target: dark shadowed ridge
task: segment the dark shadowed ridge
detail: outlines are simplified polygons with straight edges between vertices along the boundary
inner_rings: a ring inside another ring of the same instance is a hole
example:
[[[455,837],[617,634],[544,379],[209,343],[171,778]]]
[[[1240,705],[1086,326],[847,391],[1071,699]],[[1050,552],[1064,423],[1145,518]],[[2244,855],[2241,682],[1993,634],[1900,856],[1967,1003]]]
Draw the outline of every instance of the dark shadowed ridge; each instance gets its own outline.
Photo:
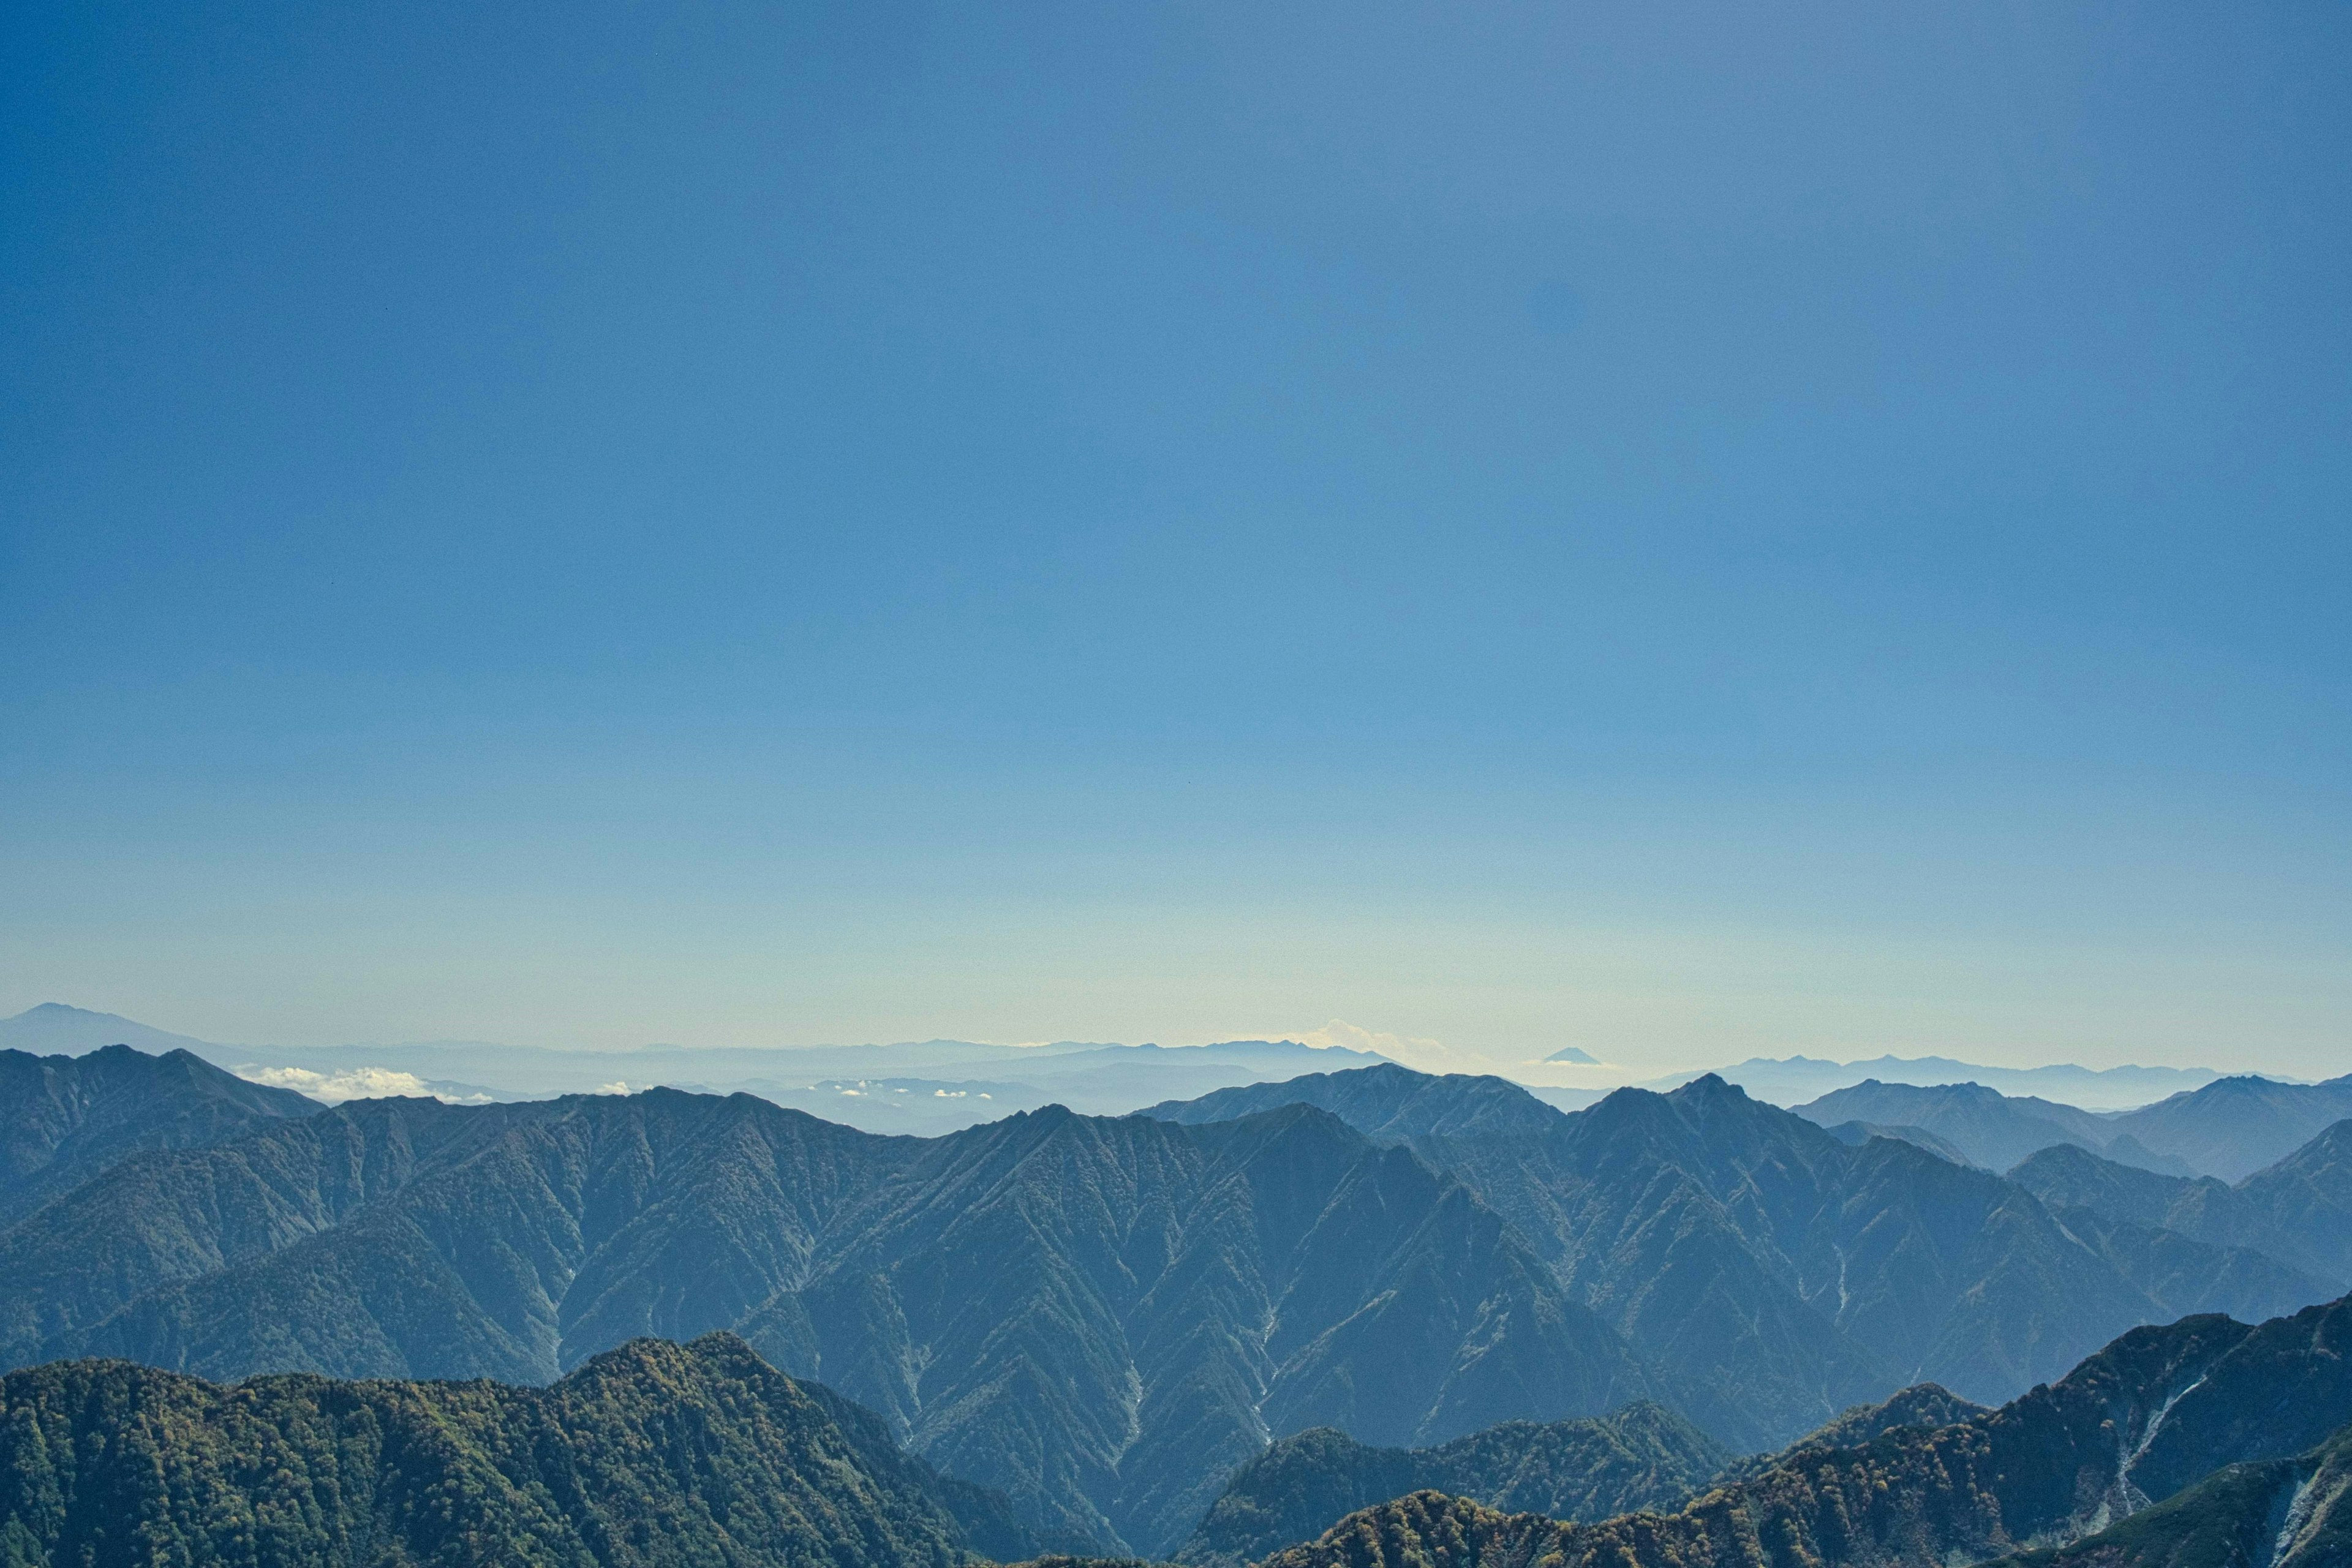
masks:
[[[1990,1413],[1946,1427],[1899,1426],[1856,1448],[1801,1451],[1765,1472],[1711,1491],[1675,1514],[1633,1515],[1587,1526],[1495,1511],[1466,1500],[1425,1491],[1352,1515],[1317,1542],[1269,1558],[1272,1568],[1516,1568],[1540,1561],[1562,1568],[1750,1568],[1771,1562],[1928,1568],[2080,1541],[2185,1491],[2228,1465],[2265,1465],[2315,1450],[2352,1418],[2352,1301],[2339,1300],[2253,1327],[2210,1315],[2131,1331],[2066,1375]]]
[[[1986,1568],[2342,1568],[2352,1562],[2352,1426],[2295,1458],[2242,1464],[2223,1468],[2188,1490],[2072,1544],[2007,1557]]]

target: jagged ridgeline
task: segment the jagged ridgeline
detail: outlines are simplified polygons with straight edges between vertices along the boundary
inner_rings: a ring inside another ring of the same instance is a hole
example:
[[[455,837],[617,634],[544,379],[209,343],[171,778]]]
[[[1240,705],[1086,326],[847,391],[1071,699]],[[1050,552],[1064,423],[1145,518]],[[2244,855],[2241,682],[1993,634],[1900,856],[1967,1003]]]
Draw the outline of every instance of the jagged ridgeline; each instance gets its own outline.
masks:
[[[1024,1558],[1037,1544],[1008,1519],[1002,1498],[941,1478],[895,1450],[878,1422],[821,1388],[795,1384],[729,1334],[681,1345],[647,1339],[605,1353],[546,1389],[478,1382],[338,1381],[302,1373],[260,1377],[232,1387],[112,1360],[52,1363],[0,1379],[0,1565],[21,1568],[163,1563],[369,1565],[379,1564],[826,1564],[830,1568],[950,1568],[979,1558]]]
[[[1678,1512],[1634,1514],[1587,1525],[1500,1511],[1463,1498],[1424,1490],[1349,1516],[1318,1540],[1269,1558],[1269,1568],[1948,1568],[2028,1550],[2074,1568],[2341,1568],[2346,1520],[2338,1519],[2352,1405],[2352,1299],[2253,1327],[2210,1316],[2129,1332],[2062,1380],[1986,1414],[1945,1427],[1899,1426],[1853,1448],[1800,1447],[1763,1472],[1709,1491]],[[2231,1556],[2232,1545],[2257,1542],[2263,1549]]]
[[[2096,1163],[2053,1196],[1884,1137],[1852,1144],[1710,1076],[1664,1096],[1627,1089],[1570,1117],[1501,1079],[1433,1078],[1391,1066],[1256,1086],[1116,1119],[1048,1109],[929,1139],[867,1134],[751,1097],[664,1091],[470,1107],[394,1098],[320,1109],[255,1089],[196,1060],[109,1051],[80,1058],[0,1058],[35,1089],[0,1106],[0,1193],[27,1205],[0,1230],[0,1368],[107,1355],[225,1381],[259,1373],[546,1383],[630,1339],[737,1331],[773,1365],[859,1400],[930,1465],[1009,1494],[1024,1517],[1093,1552],[1175,1552],[1235,1472],[1282,1436],[1325,1426],[1380,1449],[1431,1448],[1510,1420],[1553,1424],[1654,1399],[1734,1450],[1769,1450],[1923,1378],[1990,1405],[2054,1377],[2130,1326],[2217,1310],[2253,1321],[2341,1294],[2345,1285],[2245,1245],[2322,1229],[2352,1209],[2352,1173],[2336,1132],[2228,1191],[2231,1216],[2263,1218],[2258,1233],[2234,1231],[2210,1184],[2155,1202]]]

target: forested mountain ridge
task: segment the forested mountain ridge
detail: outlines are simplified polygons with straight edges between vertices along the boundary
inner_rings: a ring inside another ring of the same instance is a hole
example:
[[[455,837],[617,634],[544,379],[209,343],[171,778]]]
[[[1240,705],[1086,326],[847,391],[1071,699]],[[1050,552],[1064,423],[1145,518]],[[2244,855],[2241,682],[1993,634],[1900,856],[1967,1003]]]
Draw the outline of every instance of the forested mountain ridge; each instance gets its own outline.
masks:
[[[310,1115],[321,1107],[292,1091],[250,1084],[182,1049],[154,1057],[118,1044],[80,1057],[32,1055],[17,1050],[0,1050],[0,1227],[124,1159],[144,1151],[199,1147],[224,1141],[265,1121]]]
[[[1644,1401],[1602,1417],[1539,1425],[1507,1423],[1429,1449],[1374,1448],[1326,1426],[1283,1437],[1237,1473],[1175,1556],[1189,1568],[1240,1568],[1291,1543],[1312,1539],[1353,1510],[1416,1490],[1434,1489],[1468,1497],[1495,1508],[1565,1519],[1599,1519],[1628,1511],[1677,1508],[1701,1490],[1730,1459],[1729,1452],[1668,1409]]]
[[[1274,1104],[1241,1119],[1087,1118],[1053,1107],[929,1140],[866,1134],[752,1098],[662,1091],[488,1106],[378,1100],[264,1123],[212,1146],[137,1153],[0,1232],[0,1365],[83,1354],[119,1355],[220,1378],[275,1370],[542,1382],[627,1339],[737,1330],[789,1373],[822,1379],[877,1411],[929,1462],[1005,1491],[1067,1542],[1161,1553],[1177,1548],[1234,1471],[1276,1436],[1320,1424],[1382,1447],[1429,1447],[1510,1420],[1560,1421],[1654,1396],[1734,1447],[1770,1448],[1924,1376],[1990,1400],[2020,1391],[2130,1323],[2168,1319],[2220,1293],[2248,1314],[2306,1299],[2291,1271],[2232,1268],[2226,1251],[2125,1221],[2068,1227],[2026,1188],[1882,1138],[1853,1146],[1709,1077],[1664,1096],[1628,1090],[1570,1117],[1498,1079],[1436,1079],[1391,1067],[1223,1092],[1215,1110]]]
[[[2053,1384],[2039,1387],[2000,1409],[1952,1426],[1897,1427],[1856,1448],[1800,1450],[1765,1472],[1712,1490],[1680,1511],[1569,1525],[1531,1514],[1507,1515],[1459,1498],[1424,1491],[1350,1516],[1320,1539],[1268,1558],[1267,1568],[1937,1568],[2080,1541],[2194,1486],[2225,1466],[2271,1463],[2315,1449],[2352,1416],[2352,1301],[2336,1301],[2253,1328],[2214,1316],[2132,1331]]]
[[[412,1100],[357,1101],[213,1148],[130,1160],[0,1236],[0,1347],[11,1362],[102,1353],[227,1378],[262,1370],[547,1380],[594,1352],[646,1333],[680,1339],[736,1326],[786,1371],[821,1378],[881,1412],[932,1463],[1009,1492],[1067,1539],[1166,1551],[1183,1539],[1228,1473],[1279,1430],[1335,1422],[1381,1442],[1438,1441],[1507,1419],[1594,1414],[1657,1390],[1647,1370],[1469,1190],[1401,1147],[1383,1147],[1306,1108],[1196,1128],[1046,1110],[929,1141],[867,1135],[753,1099],[656,1092],[478,1108]]]
[[[943,1481],[919,1462],[888,1451],[835,1419],[838,1397],[796,1384],[730,1336],[713,1336],[686,1346],[643,1340],[605,1353],[543,1390],[486,1383],[346,1382],[295,1373],[226,1386],[118,1361],[57,1363],[0,1378],[0,1561],[12,1568],[99,1568],[169,1562],[263,1566],[295,1562],[353,1568],[422,1562],[446,1565],[824,1564],[827,1568],[940,1568],[1034,1552],[1035,1541],[1011,1524],[1001,1500]]]

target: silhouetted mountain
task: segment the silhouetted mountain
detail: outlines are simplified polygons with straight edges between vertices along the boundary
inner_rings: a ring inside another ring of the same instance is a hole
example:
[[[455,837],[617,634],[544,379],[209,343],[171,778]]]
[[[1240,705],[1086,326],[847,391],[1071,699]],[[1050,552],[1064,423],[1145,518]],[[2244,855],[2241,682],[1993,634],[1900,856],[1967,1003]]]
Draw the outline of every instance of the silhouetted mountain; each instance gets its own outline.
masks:
[[[934,1464],[1005,1490],[1066,1538],[1170,1550],[1203,1512],[1224,1477],[1278,1432],[1335,1423],[1375,1443],[1437,1442],[1505,1420],[1595,1414],[1652,1391],[1652,1379],[1615,1333],[1571,1299],[1517,1234],[1460,1183],[1307,1107],[1196,1128],[1049,1110],[929,1141],[875,1137],[751,1099],[657,1092],[472,1108],[416,1100],[354,1102],[211,1147],[129,1160],[0,1237],[0,1354],[9,1363],[100,1352],[219,1377],[299,1368],[341,1375],[551,1377],[595,1352],[646,1333],[677,1339],[735,1326],[786,1371],[822,1379],[879,1411]]]
[[[1923,1087],[1870,1081],[1830,1093],[1797,1109],[1797,1113],[1827,1127],[1851,1121],[1918,1127],[1960,1149],[1968,1162],[2000,1173],[2043,1149],[2057,1144],[2076,1144],[2122,1163],[2188,1176],[2191,1170],[2176,1160],[2152,1154],[2127,1142],[2112,1121],[2070,1106],[2038,1099],[2008,1097],[1975,1082]]]
[[[1491,1507],[1567,1519],[1597,1519],[1639,1510],[1672,1510],[1698,1493],[1729,1459],[1728,1452],[1672,1412],[1643,1402],[1608,1416],[1550,1424],[1508,1423],[1429,1449],[1373,1448],[1325,1426],[1283,1438],[1237,1473],[1176,1556],[1176,1562],[1205,1568],[1239,1568],[1286,1545],[1314,1539],[1352,1510],[1423,1489],[1471,1497]]]
[[[373,1564],[429,1562],[455,1568],[497,1564],[807,1563],[834,1568],[949,1568],[982,1556],[1029,1555],[1035,1540],[1009,1522],[1003,1500],[949,1483],[887,1447],[870,1415],[854,1435],[835,1417],[855,1407],[778,1373],[735,1338],[712,1335],[688,1346],[642,1340],[601,1355],[550,1388],[267,1376],[229,1387],[116,1361],[58,1363],[0,1379],[0,1560],[26,1567],[150,1563]]]
[[[0,1050],[0,1229],[49,1199],[142,1151],[201,1147],[232,1137],[259,1123],[313,1113],[320,1105],[294,1092],[247,1083],[181,1048],[152,1057],[125,1045],[112,1045],[80,1057],[34,1056],[14,1049]]]
[[[2275,1462],[2315,1447],[2352,1415],[2352,1369],[2341,1350],[2352,1330],[2352,1302],[2337,1301],[2253,1328],[2210,1315],[2126,1334],[2054,1384],[2039,1387],[2000,1409],[1949,1426],[1897,1426],[1860,1447],[1805,1451],[1761,1474],[1710,1491],[1676,1514],[1637,1514],[1592,1524],[1562,1524],[1533,1514],[1506,1515],[1466,1500],[1424,1491],[1350,1516],[1319,1540],[1269,1558],[1270,1568],[1521,1568],[1538,1562],[1562,1568],[1732,1568],[1801,1563],[1829,1568],[1935,1568],[1993,1557],[2028,1543],[2062,1546],[2191,1488],[2223,1466]]]
[[[1531,1241],[1575,1298],[1589,1303],[1670,1379],[1665,1392],[1698,1425],[1740,1448],[1774,1449],[1857,1405],[1928,1379],[1990,1404],[2054,1376],[2126,1328],[2228,1305],[2264,1318],[2334,1294],[2332,1284],[2268,1264],[2238,1272],[2221,1248],[2124,1233],[2075,1237],[2028,1191],[1989,1172],[1961,1168],[1900,1140],[1874,1139],[1851,1147],[1806,1119],[1753,1100],[1717,1078],[1702,1078],[1665,1096],[1626,1089],[1583,1112],[1559,1115],[1502,1080],[1424,1077],[1397,1067],[1261,1085],[1150,1114],[1186,1117],[1297,1098],[1330,1108],[1360,1128],[1402,1139],[1431,1163],[1459,1175]]]
[[[2011,1176],[2058,1210],[2087,1209],[2107,1219],[2161,1228],[2218,1247],[2249,1248],[2340,1285],[2352,1285],[2352,1120],[2336,1124],[2274,1165],[2231,1185],[2211,1177],[2181,1179],[2124,1167],[2072,1146],[2049,1149],[2015,1167]]]
[[[2229,1466],[2178,1495],[2074,1543],[2004,1558],[1986,1568],[2342,1568],[2352,1560],[2352,1435],[2350,1426],[2298,1458]]]
[[[115,1044],[126,1044],[145,1054],[163,1057],[182,1048],[202,1057],[221,1047],[188,1036],[173,1033],[111,1014],[91,1011],[57,1003],[44,1003],[0,1021],[0,1047],[37,1056],[85,1055]]]

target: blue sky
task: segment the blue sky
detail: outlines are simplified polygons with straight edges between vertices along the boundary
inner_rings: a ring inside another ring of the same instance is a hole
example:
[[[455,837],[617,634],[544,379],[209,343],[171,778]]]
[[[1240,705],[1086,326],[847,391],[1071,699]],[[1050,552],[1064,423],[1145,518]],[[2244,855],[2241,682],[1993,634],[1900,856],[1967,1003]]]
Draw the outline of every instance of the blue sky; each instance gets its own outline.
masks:
[[[1566,1045],[1660,1068],[1788,1051],[2343,1068],[2352,1013],[2352,16],[2335,6],[513,6],[412,5],[366,15],[299,7],[75,7],[16,20],[0,92],[0,1010],[55,997],[232,1041],[485,1037],[556,1043],[1216,1037],[1352,1023],[1511,1058]]]

